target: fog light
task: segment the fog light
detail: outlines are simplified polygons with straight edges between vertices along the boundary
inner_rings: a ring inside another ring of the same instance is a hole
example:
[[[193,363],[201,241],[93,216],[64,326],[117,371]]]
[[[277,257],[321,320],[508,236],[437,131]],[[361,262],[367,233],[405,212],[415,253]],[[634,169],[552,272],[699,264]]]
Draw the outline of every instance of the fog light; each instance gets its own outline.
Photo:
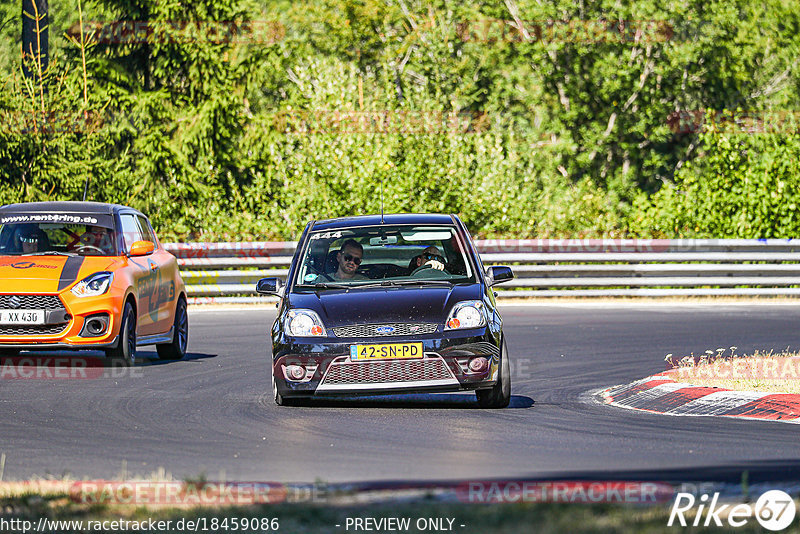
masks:
[[[288,379],[293,380],[301,380],[306,376],[306,371],[304,367],[299,365],[288,365],[285,369],[286,374]]]
[[[104,313],[105,314],[96,314],[85,318],[81,332],[78,334],[82,337],[97,337],[106,333],[109,325],[109,315]]]
[[[475,372],[480,372],[485,371],[488,367],[488,360],[483,357],[472,358],[469,362],[469,367],[470,371]]]
[[[87,324],[87,331],[91,334],[96,335],[101,333],[105,330],[105,325],[100,320],[96,319],[91,319]]]

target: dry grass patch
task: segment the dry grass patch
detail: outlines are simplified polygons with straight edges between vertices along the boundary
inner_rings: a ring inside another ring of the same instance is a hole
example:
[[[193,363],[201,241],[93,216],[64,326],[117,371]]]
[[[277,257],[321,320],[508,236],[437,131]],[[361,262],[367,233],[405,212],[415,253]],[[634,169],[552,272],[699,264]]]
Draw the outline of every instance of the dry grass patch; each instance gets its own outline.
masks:
[[[709,387],[715,387],[739,391],[748,391],[764,393],[779,393],[800,394],[800,352],[790,351],[788,347],[780,352],[768,351],[756,351],[750,355],[740,355],[736,353],[736,347],[730,347],[730,353],[726,355],[727,349],[708,350],[700,356],[691,355],[676,359],[671,353],[664,359],[673,367],[675,379],[695,385]]]

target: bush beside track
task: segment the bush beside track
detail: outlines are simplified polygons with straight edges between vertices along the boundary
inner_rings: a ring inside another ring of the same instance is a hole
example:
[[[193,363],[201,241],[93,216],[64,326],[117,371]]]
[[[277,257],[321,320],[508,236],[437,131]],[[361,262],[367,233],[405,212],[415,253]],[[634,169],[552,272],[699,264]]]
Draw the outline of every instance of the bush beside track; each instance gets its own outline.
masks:
[[[50,12],[50,62],[38,84],[21,76],[18,23],[19,5],[0,5],[0,76],[6,89],[0,95],[0,197],[4,202],[82,199],[130,204],[151,217],[161,237],[177,240],[288,239],[299,234],[307,220],[380,211],[382,195],[387,212],[457,212],[476,236],[711,237],[786,237],[797,235],[800,198],[800,138],[797,134],[799,12],[786,2],[659,5],[646,2],[609,11],[601,2],[576,11],[572,1],[519,4],[519,12],[478,2],[431,2],[423,6],[373,0],[316,0],[270,3],[235,0],[199,0],[190,4],[154,0],[144,16],[134,5],[106,0],[82,4],[67,0]],[[278,30],[255,39],[228,38],[232,22]],[[550,20],[567,33],[552,40],[524,34],[525,21],[531,30]],[[160,32],[177,21],[200,21],[200,31],[172,39]],[[630,33],[654,23],[665,31],[657,40]],[[603,32],[585,40],[586,21]],[[155,27],[152,43],[136,36]],[[366,117],[365,124],[330,117]],[[80,18],[89,42],[81,46]]]

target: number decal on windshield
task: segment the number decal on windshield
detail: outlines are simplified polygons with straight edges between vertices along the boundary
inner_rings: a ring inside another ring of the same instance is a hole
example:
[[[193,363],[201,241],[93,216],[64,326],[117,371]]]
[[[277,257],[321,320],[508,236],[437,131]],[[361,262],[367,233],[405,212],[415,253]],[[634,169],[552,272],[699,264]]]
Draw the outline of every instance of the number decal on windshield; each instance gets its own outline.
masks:
[[[310,236],[310,240],[323,239],[337,239],[342,237],[342,231],[336,231],[334,232],[327,232],[318,234],[314,234]]]

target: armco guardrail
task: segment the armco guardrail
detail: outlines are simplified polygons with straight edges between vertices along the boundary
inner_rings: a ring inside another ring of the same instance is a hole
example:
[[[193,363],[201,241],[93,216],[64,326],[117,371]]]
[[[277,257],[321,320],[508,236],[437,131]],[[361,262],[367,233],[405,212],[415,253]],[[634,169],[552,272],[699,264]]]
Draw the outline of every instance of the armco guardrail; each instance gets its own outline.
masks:
[[[767,239],[763,240],[622,240],[615,239],[544,240],[477,240],[476,244],[485,265],[504,263],[512,265],[517,278],[496,288],[501,297],[607,296],[684,296],[733,295],[800,296],[800,240]],[[177,256],[188,291],[194,302],[248,302],[271,299],[256,296],[254,289],[257,279],[268,276],[286,277],[296,242],[250,242],[246,243],[167,243],[164,247]]]

